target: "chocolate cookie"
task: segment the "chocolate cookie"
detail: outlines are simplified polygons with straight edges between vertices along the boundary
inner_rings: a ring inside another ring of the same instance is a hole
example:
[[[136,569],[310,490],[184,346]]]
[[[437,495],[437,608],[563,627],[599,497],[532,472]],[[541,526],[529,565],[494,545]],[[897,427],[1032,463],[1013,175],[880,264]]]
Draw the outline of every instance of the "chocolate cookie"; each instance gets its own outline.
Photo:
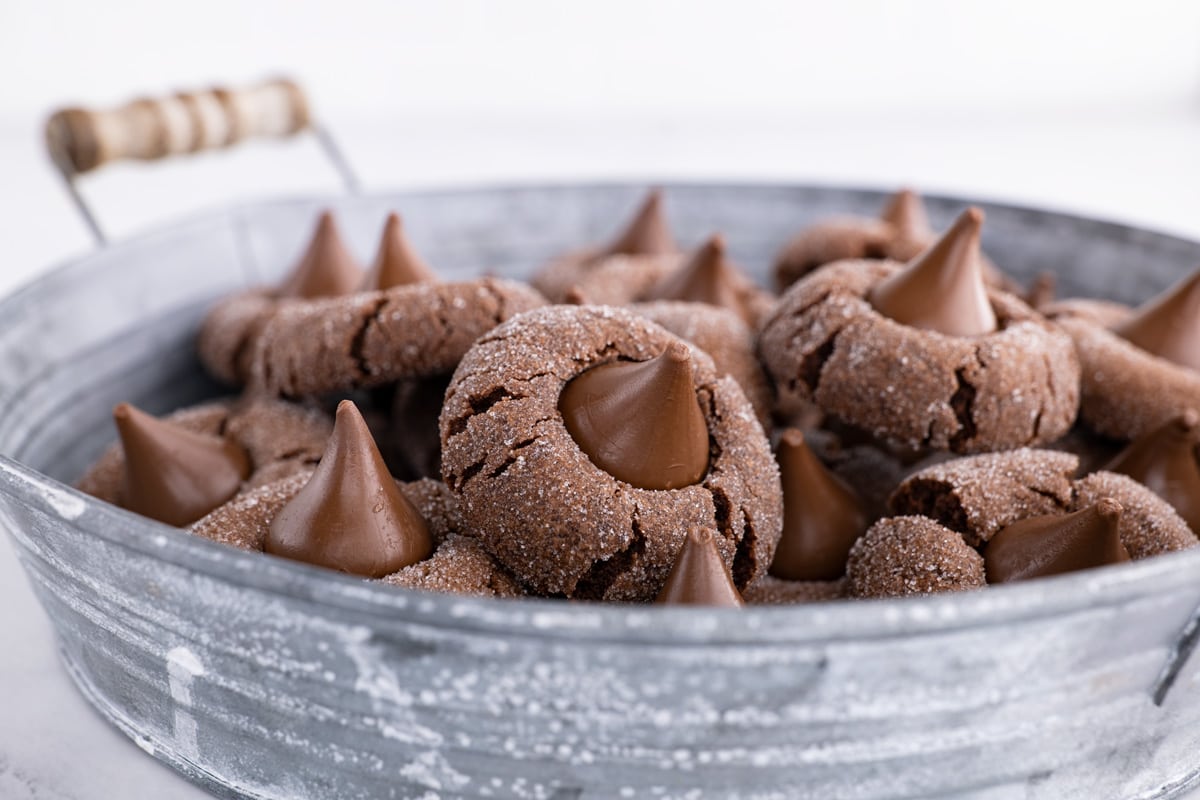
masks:
[[[986,585],[984,560],[977,551],[966,544],[960,534],[925,516],[899,516],[880,519],[860,538],[850,553],[847,568],[847,591],[850,596],[862,598],[893,597],[959,591],[982,588]]]
[[[430,557],[384,577],[383,581],[396,586],[460,594],[501,597],[515,597],[524,594],[511,576],[491,559],[476,540],[463,534],[456,499],[439,481],[423,480],[411,483],[396,483],[407,499],[418,509],[435,541],[435,549]],[[191,532],[221,543],[256,552],[262,552],[272,523],[281,509],[299,493],[313,475],[309,469],[284,479],[259,487],[222,506],[190,527]]]
[[[758,351],[774,382],[783,411],[811,399],[836,420],[861,429],[901,451],[950,450],[960,453],[981,452],[1052,441],[1068,431],[1077,411],[1079,367],[1070,338],[1012,295],[983,287],[976,276],[975,289],[965,285],[955,303],[979,302],[974,309],[953,308],[937,318],[944,300],[921,285],[896,286],[897,280],[909,278],[929,266],[978,269],[970,248],[959,240],[973,236],[976,246],[981,213],[972,218],[963,217],[940,242],[919,260],[902,267],[892,262],[846,261],[824,267],[791,287],[763,325]],[[884,288],[907,291],[902,304],[914,313],[911,323],[890,318],[878,307],[894,308],[899,291],[880,297]],[[963,324],[965,333],[947,334],[935,328],[945,320]]]
[[[781,493],[778,470],[752,408],[732,378],[718,378],[710,358],[663,329],[627,311],[605,306],[556,306],[521,314],[480,339],[464,358],[450,385],[440,421],[443,478],[460,497],[463,516],[490,552],[534,592],[585,599],[650,600],[658,594],[691,527],[717,530],[717,545],[739,589],[746,587],[768,566],[781,530]],[[654,461],[648,479],[678,488],[643,488],[615,475],[630,460],[634,473],[648,469],[639,459]],[[662,431],[684,425],[674,441],[661,441]],[[610,451],[593,446],[607,435],[613,439]],[[621,386],[631,387],[631,395],[609,398]],[[570,396],[569,418],[565,418],[559,403]],[[698,423],[700,452],[695,451]]]
[[[773,270],[776,288],[782,292],[798,280],[821,266],[843,260],[883,259],[906,261],[916,256],[935,239],[923,203],[918,195],[910,190],[901,190],[891,197],[877,219],[852,216],[832,217],[820,220],[802,231],[788,242],[778,256]]]
[[[756,338],[754,333],[735,312],[702,303],[679,301],[656,301],[634,304],[628,307],[630,311],[657,324],[679,337],[697,346],[711,357],[719,373],[729,375],[740,385],[765,430],[769,430],[772,393],[767,379],[755,351]]]
[[[233,489],[243,492],[267,482],[275,481],[305,469],[319,459],[331,430],[330,420],[319,411],[272,399],[250,398],[237,401],[216,401],[177,411],[162,418],[161,422],[185,432],[221,437],[239,446],[246,455],[249,466],[242,483]],[[125,507],[126,455],[120,441],[108,448],[78,482],[78,489],[111,503]]]
[[[1088,427],[1105,436],[1127,440],[1143,435],[1198,405],[1200,394],[1200,297],[1200,273],[1196,274],[1136,310],[1101,301],[1066,301],[1047,308],[1057,322],[1074,340],[1082,369],[1080,418]]]
[[[1119,525],[1120,537],[1131,557],[1137,559],[1194,546],[1198,540],[1171,506],[1141,484],[1123,475],[1100,471],[1075,480],[1079,460],[1071,454],[1046,450],[1021,449],[1013,451],[961,458],[918,472],[903,482],[889,502],[893,515],[925,515],[961,535],[969,546],[979,546],[989,541],[1003,528],[1026,518],[1076,512],[1108,496],[1125,508]]]
[[[531,284],[552,302],[566,302],[572,289],[582,292],[589,302],[607,305],[622,305],[642,296],[667,275],[675,271],[684,261],[673,239],[663,209],[662,193],[656,190],[649,193],[628,226],[607,246],[589,248],[563,255],[542,268],[532,277]]]

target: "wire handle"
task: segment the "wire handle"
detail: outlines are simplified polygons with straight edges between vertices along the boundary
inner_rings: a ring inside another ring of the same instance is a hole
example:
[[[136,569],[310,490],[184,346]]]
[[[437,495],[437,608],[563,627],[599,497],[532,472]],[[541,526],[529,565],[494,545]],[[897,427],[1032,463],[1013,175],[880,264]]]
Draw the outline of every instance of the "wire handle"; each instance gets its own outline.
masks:
[[[222,87],[179,93],[167,97],[138,99],[117,108],[98,110],[68,107],[54,112],[45,123],[45,139],[48,153],[61,174],[70,195],[99,243],[106,240],[97,220],[76,186],[76,177],[121,159],[156,160],[208,150],[227,148],[250,138],[286,138],[305,131],[311,132],[351,192],[358,191],[359,182],[330,133],[315,123],[306,94],[295,81],[281,77],[253,86],[236,89]]]

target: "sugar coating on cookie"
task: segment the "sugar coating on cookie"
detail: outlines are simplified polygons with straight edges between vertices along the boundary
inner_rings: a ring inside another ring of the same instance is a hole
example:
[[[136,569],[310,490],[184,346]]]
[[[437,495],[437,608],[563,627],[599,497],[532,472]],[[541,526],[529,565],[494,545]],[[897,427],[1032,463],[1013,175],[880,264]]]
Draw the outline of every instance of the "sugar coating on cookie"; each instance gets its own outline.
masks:
[[[846,580],[842,578],[830,581],[790,581],[777,578],[768,574],[762,576],[742,592],[745,603],[752,605],[784,605],[830,601],[845,598],[847,591]]]
[[[422,480],[411,483],[396,482],[404,495],[421,513],[436,544],[433,554],[428,558],[380,579],[390,585],[469,595],[515,597],[523,593],[510,574],[498,565],[476,541],[464,534],[455,496],[439,481]],[[232,500],[189,527],[190,532],[218,542],[254,552],[262,552],[272,522],[284,506],[306,485],[312,474],[311,468],[270,484],[263,485]]]
[[[785,411],[811,399],[833,416],[903,450],[949,450],[962,453],[983,452],[1052,441],[1069,429],[1077,411],[1079,369],[1071,339],[1012,295],[992,289],[986,291],[1000,328],[994,333],[972,337],[950,336],[902,325],[878,313],[865,298],[872,288],[901,268],[895,262],[845,261],[823,267],[789,289],[762,327],[758,351],[776,386],[780,405]]]
[[[766,569],[781,531],[782,502],[778,471],[759,422],[739,387],[730,377],[718,378],[708,356],[693,347],[694,385],[710,436],[710,466],[700,483],[671,490],[640,490],[597,468],[568,432],[557,404],[567,383],[591,367],[620,360],[648,361],[682,340],[634,313],[607,306],[554,306],[522,314],[483,337],[465,356],[450,385],[440,421],[443,449],[443,479],[460,497],[463,517],[491,553],[535,592],[588,599],[653,600],[672,567],[689,527],[716,529],[718,547],[740,590]]]
[[[268,398],[256,398],[239,401],[215,401],[179,410],[161,419],[190,432],[229,437],[245,449],[251,465],[251,472],[244,482],[242,491],[286,477],[304,469],[319,459],[332,427],[329,418],[320,411]],[[77,483],[79,490],[120,506],[125,467],[125,457],[119,441],[108,448]]]
[[[966,544],[960,534],[924,516],[898,516],[882,519],[875,523],[852,548],[847,565],[847,587],[850,596],[862,598],[892,597],[961,591],[982,588],[986,585],[984,561],[977,551]]]
[[[755,352],[755,334],[735,312],[705,304],[680,301],[654,301],[629,305],[628,310],[657,324],[679,337],[697,346],[711,357],[719,373],[729,375],[739,384],[766,429],[769,424],[772,394],[768,381]]]
[[[1078,467],[1078,459],[1070,453],[1023,448],[1018,450],[953,459],[917,472],[901,482],[888,503],[893,515],[924,515],[961,534],[970,545],[977,546],[989,540],[999,529],[1020,519],[1060,512],[1070,507],[1073,497],[1073,479]]]

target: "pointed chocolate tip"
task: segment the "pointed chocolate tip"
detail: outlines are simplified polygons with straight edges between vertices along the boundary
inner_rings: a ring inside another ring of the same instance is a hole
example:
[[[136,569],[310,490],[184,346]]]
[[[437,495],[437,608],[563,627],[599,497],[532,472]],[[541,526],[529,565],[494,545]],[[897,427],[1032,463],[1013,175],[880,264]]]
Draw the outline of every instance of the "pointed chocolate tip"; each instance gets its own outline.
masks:
[[[250,472],[250,461],[244,449],[235,442],[224,437],[192,431],[155,417],[127,403],[122,403],[113,408],[113,417],[123,449],[125,466],[120,505],[132,511],[168,524],[182,527],[196,521],[235,495]]]
[[[1113,332],[1149,353],[1195,371],[1200,371],[1200,269],[1189,276],[1137,308],[1131,317],[1112,327]]]
[[[1200,414],[1194,409],[1189,408],[1182,413],[1176,420],[1177,426],[1181,433],[1191,433],[1195,431],[1200,424]]]
[[[572,286],[565,294],[563,298],[563,304],[579,306],[588,304],[587,297],[581,288],[577,286]]]
[[[688,532],[676,561],[656,600],[657,604],[676,605],[696,605],[726,607],[742,607],[744,602],[734,583],[717,546],[713,531],[692,526]]]
[[[363,280],[362,289],[366,291],[390,289],[394,287],[437,281],[437,275],[416,252],[409,241],[399,214],[391,211],[386,220],[375,259]]]
[[[671,234],[664,211],[663,194],[660,189],[654,189],[649,192],[630,223],[605,251],[611,255],[661,255],[678,252]]]
[[[434,545],[425,521],[400,490],[390,474],[362,416],[352,401],[342,400],[337,407],[334,428],[325,451],[308,483],[280,510],[270,525],[263,549],[268,553],[365,577],[380,578],[429,557]]]
[[[738,314],[752,327],[755,323],[752,312],[743,298],[744,286],[748,283],[728,259],[726,253],[726,244],[724,236],[718,233],[709,237],[682,266],[659,281],[645,296],[650,300],[673,300],[703,303],[731,310]]]
[[[851,547],[866,529],[868,522],[861,500],[851,487],[828,469],[810,449],[802,431],[789,427],[781,435],[776,457],[780,470],[784,504],[783,531],[768,571],[771,575],[785,580],[802,581],[834,580],[843,575]]]
[[[1171,505],[1193,531],[1200,531],[1200,465],[1197,461],[1196,447],[1200,416],[1195,410],[1190,409],[1132,441],[1105,466],[1104,470],[1125,475],[1141,483]]]
[[[1094,504],[1078,511],[1064,515],[1048,515],[1024,519],[1003,528],[992,537],[983,550],[987,583],[1001,583],[1043,577],[1128,561],[1129,556],[1120,537],[1120,523],[1124,508],[1114,498],[1102,497]]]
[[[964,211],[936,242],[897,272],[880,282],[869,292],[867,299],[878,312],[900,323],[953,336],[977,336],[995,332],[998,324],[984,284],[979,244],[984,212],[975,206]]]
[[[361,269],[342,241],[333,214],[327,210],[320,215],[315,229],[304,254],[278,287],[277,294],[282,297],[309,299],[348,294],[356,291],[362,276]]]
[[[707,472],[709,457],[708,426],[695,392],[691,351],[685,343],[675,341],[658,356],[643,362],[612,362],[589,369],[568,382],[560,394],[558,407],[568,431],[592,463],[617,478],[641,489],[673,489],[698,483]]]
[[[892,225],[900,236],[912,240],[923,240],[932,236],[932,231],[924,205],[918,193],[909,188],[900,188],[889,200],[880,214],[880,219]]]

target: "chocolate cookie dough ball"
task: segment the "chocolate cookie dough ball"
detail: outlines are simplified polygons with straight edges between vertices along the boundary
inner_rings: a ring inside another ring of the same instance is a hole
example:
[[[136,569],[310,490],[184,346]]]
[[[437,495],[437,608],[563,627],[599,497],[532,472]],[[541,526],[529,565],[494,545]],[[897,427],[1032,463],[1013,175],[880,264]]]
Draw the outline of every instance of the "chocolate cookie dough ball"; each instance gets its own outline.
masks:
[[[460,497],[463,517],[490,552],[533,592],[584,599],[651,600],[659,593],[691,527],[717,530],[716,545],[741,590],[769,565],[782,526],[780,479],[766,439],[749,403],[732,378],[718,378],[709,357],[657,326],[629,312],[607,306],[556,306],[522,314],[483,337],[464,358],[450,385],[441,417],[443,479]]]
[[[897,516],[883,519],[874,524],[855,545],[850,554],[847,567],[848,592],[852,596],[862,598],[896,597],[960,591],[982,588],[986,585],[983,557],[966,543],[961,535],[924,516]]]
[[[1162,294],[1132,312],[1112,304],[1078,301],[1056,304],[1048,309],[1058,324],[1074,339],[1082,369],[1080,419],[1089,427],[1103,435],[1119,439],[1131,439],[1146,433],[1197,405],[1200,394],[1200,270]]]
[[[392,214],[386,225],[375,262],[366,275],[355,265],[348,265],[342,246],[318,245],[331,237],[332,223],[323,218],[310,250],[291,275],[275,290],[255,289],[224,299],[209,313],[199,334],[198,349],[202,362],[216,376],[230,383],[247,383],[263,393],[293,397],[374,387],[396,381],[449,374],[474,339],[511,315],[545,304],[544,298],[522,283],[487,278],[443,284],[416,254],[404,234],[399,218]]]
[[[756,354],[756,335],[738,315],[728,309],[718,308],[705,303],[661,300],[634,304],[628,307],[630,311],[657,324],[679,337],[697,346],[711,357],[719,374],[730,376],[740,385],[765,430],[769,430],[772,392],[766,376]]]
[[[271,399],[251,398],[236,402],[220,401],[187,408],[157,419],[125,403],[113,410],[120,441],[110,446],[77,483],[81,491],[176,527],[191,523],[239,493],[303,470],[317,461],[330,430],[329,419],[318,411]]]
[[[983,212],[970,208],[934,246],[904,267],[888,262],[846,261],[826,266],[791,287],[763,325],[758,351],[776,387],[780,405],[785,412],[805,401],[814,401],[834,420],[862,430],[901,451],[950,450],[959,453],[984,452],[1052,441],[1068,431],[1077,411],[1079,369],[1071,339],[1011,294],[985,288],[979,273],[978,244]]]
[[[539,270],[530,283],[553,303],[566,302],[570,291],[578,290],[594,304],[623,305],[643,295],[664,277],[677,269],[683,262],[683,255],[675,244],[663,210],[663,197],[660,190],[651,191],[627,227],[608,245],[565,254]]]

